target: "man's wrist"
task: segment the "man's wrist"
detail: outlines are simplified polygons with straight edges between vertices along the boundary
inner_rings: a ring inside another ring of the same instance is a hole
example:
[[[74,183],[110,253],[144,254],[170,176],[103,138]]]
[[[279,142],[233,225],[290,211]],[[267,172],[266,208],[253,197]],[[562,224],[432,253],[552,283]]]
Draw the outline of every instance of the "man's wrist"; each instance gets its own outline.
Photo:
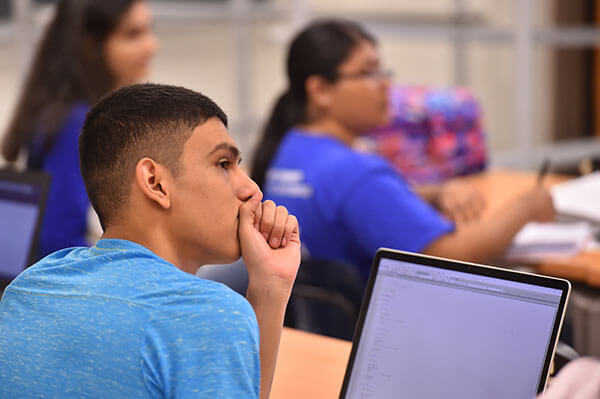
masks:
[[[249,280],[248,288],[246,292],[246,297],[247,299],[255,309],[255,311],[267,307],[275,311],[280,310],[284,311],[287,305],[291,293],[292,283],[275,278],[260,278],[251,276]]]
[[[294,282],[274,276],[270,276],[251,274],[249,276],[248,291],[253,293],[257,296],[270,296],[268,297],[289,296]]]

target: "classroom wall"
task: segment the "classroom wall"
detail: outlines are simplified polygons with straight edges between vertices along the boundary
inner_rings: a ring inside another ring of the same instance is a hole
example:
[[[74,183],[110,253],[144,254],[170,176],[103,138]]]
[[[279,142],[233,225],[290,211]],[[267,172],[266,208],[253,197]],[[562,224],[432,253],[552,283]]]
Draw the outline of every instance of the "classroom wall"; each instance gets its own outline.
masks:
[[[233,120],[239,115],[236,76],[237,56],[234,33],[225,22],[200,22],[191,18],[180,20],[157,18],[156,33],[160,41],[160,48],[155,60],[150,81],[178,84],[198,90],[210,96],[226,110]],[[514,52],[510,43],[473,42],[468,45],[466,54],[467,76],[466,84],[482,102],[491,150],[507,149],[515,145],[514,128]],[[266,116],[275,98],[284,88],[284,48],[292,32],[290,20],[285,18],[280,21],[255,25],[250,29],[251,45],[249,52],[252,57],[249,65],[251,114],[255,123],[243,131],[232,126],[235,138],[244,151],[251,152],[258,128]],[[454,55],[452,41],[435,38],[417,38],[398,35],[384,30],[379,35],[381,52],[385,65],[394,70],[397,82],[445,86],[454,85]],[[455,2],[448,0],[430,0],[419,2],[408,0],[312,0],[300,3],[312,16],[343,15],[349,17],[382,19],[389,15],[423,21],[438,21],[449,17]],[[13,41],[0,41],[0,119],[0,135],[2,135],[14,106],[24,70],[22,66],[28,54],[23,54]],[[535,71],[535,103],[534,127],[536,140],[543,142],[549,131],[552,83],[551,51],[541,48],[536,54]],[[512,29],[516,12],[514,0],[464,0],[469,17],[493,27]],[[535,2],[534,13],[537,25],[548,24],[553,7],[553,1]],[[39,17],[33,37],[38,35],[48,14]],[[275,0],[286,5],[290,0]]]

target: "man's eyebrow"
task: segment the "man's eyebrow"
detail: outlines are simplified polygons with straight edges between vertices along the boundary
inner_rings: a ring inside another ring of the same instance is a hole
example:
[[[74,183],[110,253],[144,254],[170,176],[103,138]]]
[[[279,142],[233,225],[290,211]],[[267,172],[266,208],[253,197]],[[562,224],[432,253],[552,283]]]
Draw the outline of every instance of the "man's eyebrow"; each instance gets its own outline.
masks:
[[[222,142],[222,143],[217,144],[213,149],[208,155],[209,156],[220,150],[226,150],[230,152],[235,158],[240,158],[241,153],[239,149],[231,144],[226,142]]]

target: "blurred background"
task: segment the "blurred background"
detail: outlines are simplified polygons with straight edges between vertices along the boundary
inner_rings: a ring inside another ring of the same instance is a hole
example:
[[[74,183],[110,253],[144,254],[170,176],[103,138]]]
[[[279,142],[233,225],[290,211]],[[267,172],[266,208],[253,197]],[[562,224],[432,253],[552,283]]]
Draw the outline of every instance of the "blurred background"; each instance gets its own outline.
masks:
[[[556,168],[573,169],[583,158],[593,158],[600,153],[600,120],[595,111],[600,105],[600,54],[596,46],[600,46],[600,0],[423,0],[418,2],[410,0],[151,0],[150,4],[155,18],[155,33],[161,44],[152,66],[150,81],[182,85],[207,94],[223,107],[230,117],[232,134],[248,158],[272,102],[284,87],[284,50],[293,33],[312,18],[330,16],[350,18],[362,23],[379,39],[381,54],[386,67],[394,71],[396,83],[444,87],[460,85],[469,88],[481,104],[492,167],[536,168],[544,157],[550,156]],[[53,11],[53,0],[0,0],[0,136],[4,133],[37,40]]]

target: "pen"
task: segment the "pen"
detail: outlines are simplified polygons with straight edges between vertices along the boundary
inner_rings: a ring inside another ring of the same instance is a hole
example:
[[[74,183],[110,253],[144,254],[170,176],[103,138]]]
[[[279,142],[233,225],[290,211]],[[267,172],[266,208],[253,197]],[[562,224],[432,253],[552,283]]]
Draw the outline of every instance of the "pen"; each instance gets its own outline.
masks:
[[[537,184],[540,185],[542,184],[543,180],[549,169],[550,163],[549,159],[545,158],[542,163],[538,173],[537,180]]]

